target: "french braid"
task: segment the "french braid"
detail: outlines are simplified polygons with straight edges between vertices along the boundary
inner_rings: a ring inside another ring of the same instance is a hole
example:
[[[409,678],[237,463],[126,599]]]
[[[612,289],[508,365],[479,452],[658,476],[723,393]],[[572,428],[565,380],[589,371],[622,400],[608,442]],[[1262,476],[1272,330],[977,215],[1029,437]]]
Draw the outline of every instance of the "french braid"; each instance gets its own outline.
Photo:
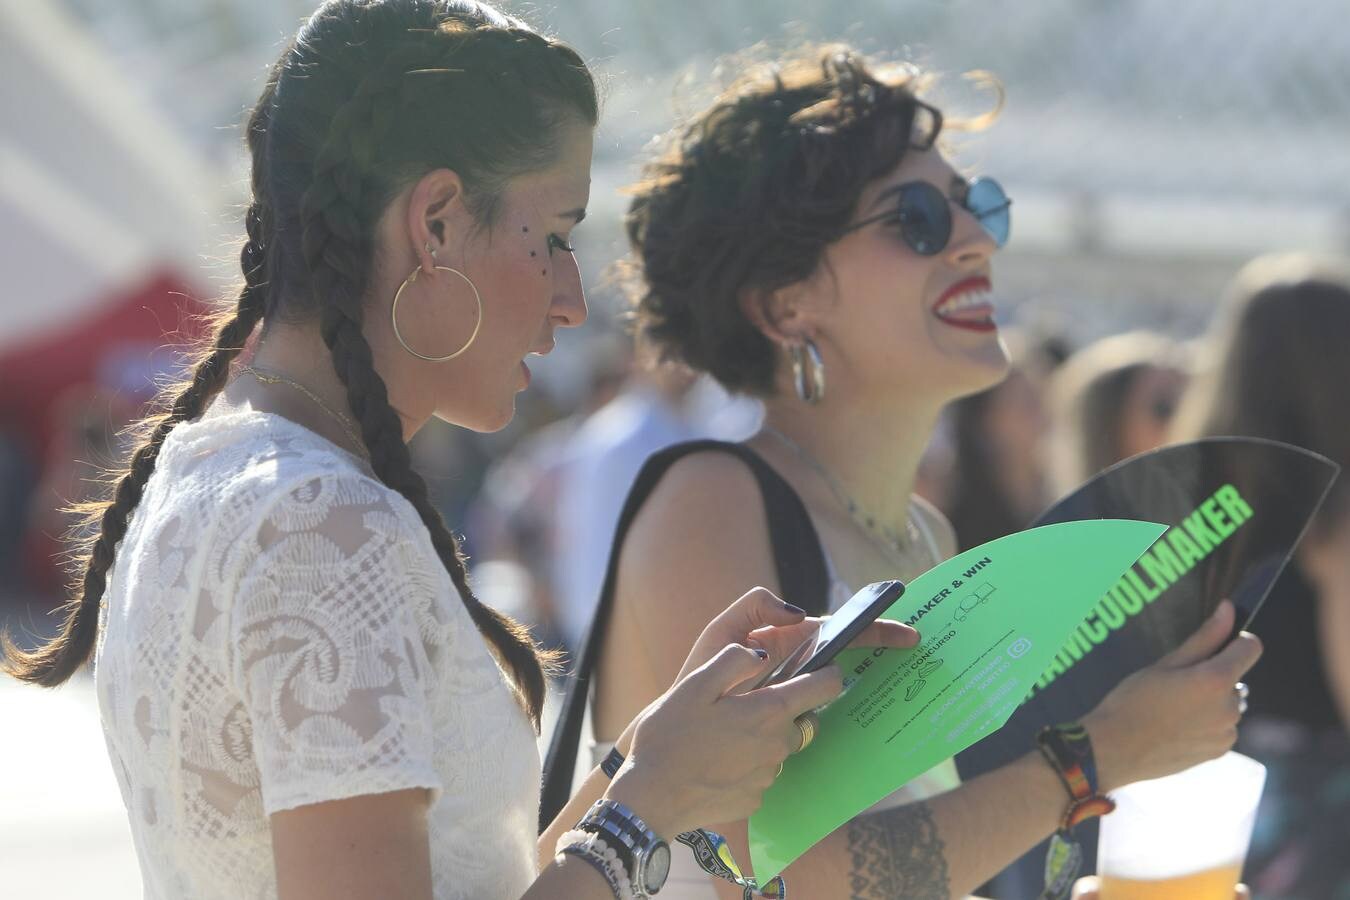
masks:
[[[274,81],[270,82],[247,124],[247,141],[255,162],[254,198],[245,215],[247,238],[239,254],[244,280],[232,314],[219,322],[208,350],[198,360],[190,378],[165,391],[170,398],[166,409],[142,423],[139,429],[145,435],[124,470],[117,474],[111,499],[80,506],[83,520],[73,531],[91,535],[77,543],[76,570],[84,571],[65,607],[65,619],[54,639],[32,651],[20,650],[7,631],[0,634],[4,671],[24,681],[48,687],[61,685],[89,660],[97,639],[100,602],[120,543],[154,468],[165,438],[178,423],[196,418],[226,382],[231,364],[265,313],[267,273],[267,210],[257,198]]]

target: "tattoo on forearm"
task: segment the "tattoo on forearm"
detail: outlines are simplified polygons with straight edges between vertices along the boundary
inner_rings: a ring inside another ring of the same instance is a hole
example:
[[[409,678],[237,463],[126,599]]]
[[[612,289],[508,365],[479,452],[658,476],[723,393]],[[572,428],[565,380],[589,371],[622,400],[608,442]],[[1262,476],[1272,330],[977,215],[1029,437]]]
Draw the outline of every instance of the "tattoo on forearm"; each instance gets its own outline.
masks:
[[[949,875],[942,842],[928,804],[917,802],[852,820],[847,829],[851,865],[850,880],[851,900],[890,900],[897,897],[906,900],[949,900]]]

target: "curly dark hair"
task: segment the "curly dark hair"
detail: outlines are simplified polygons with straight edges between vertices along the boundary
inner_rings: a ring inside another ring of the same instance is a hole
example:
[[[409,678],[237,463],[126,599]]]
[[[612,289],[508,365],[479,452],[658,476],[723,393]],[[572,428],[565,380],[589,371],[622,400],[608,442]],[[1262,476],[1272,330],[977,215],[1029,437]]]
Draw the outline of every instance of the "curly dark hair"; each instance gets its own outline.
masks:
[[[639,338],[653,345],[662,357],[710,374],[730,390],[760,395],[772,394],[775,369],[774,347],[744,313],[740,301],[803,281],[817,269],[827,246],[840,237],[866,184],[894,169],[910,148],[931,148],[943,127],[943,114],[917,96],[931,80],[912,65],[879,67],[843,45],[811,45],[773,63],[753,67],[701,113],[666,136],[665,151],[645,166],[640,180],[628,190],[633,196],[625,222],[632,256],[621,269]],[[982,119],[959,123],[962,128],[978,127]]]
[[[523,626],[480,603],[470,589],[459,544],[428,498],[426,483],[416,472],[362,328],[364,300],[373,264],[376,222],[396,193],[435,167],[457,170],[480,225],[490,224],[496,197],[510,178],[546,167],[556,159],[558,129],[569,114],[596,124],[598,103],[593,79],[576,51],[483,4],[466,0],[329,0],[303,26],[276,64],[244,131],[252,159],[252,201],[244,218],[248,237],[240,255],[244,284],[233,309],[218,316],[211,347],[198,355],[190,377],[165,391],[126,469],[116,474],[112,500],[88,505],[77,567],[80,573],[60,634],[31,653],[20,650],[4,635],[5,670],[23,680],[47,686],[60,685],[88,660],[95,644],[99,606],[118,544],[124,535],[167,434],[180,422],[196,419],[225,384],[233,361],[259,324],[282,319],[318,322],[377,476],[415,507],[473,620],[512,676],[537,727],[544,694],[546,661]]]

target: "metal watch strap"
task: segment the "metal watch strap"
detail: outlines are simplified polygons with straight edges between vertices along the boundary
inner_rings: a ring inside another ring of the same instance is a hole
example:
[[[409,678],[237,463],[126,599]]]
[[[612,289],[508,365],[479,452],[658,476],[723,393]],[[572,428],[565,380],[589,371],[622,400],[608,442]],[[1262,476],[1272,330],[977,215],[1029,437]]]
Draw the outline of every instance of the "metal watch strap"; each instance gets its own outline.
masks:
[[[690,848],[696,862],[704,872],[714,877],[723,879],[743,889],[743,900],[754,900],[759,897],[765,900],[786,900],[787,890],[784,877],[780,874],[761,886],[753,876],[746,876],[741,873],[725,837],[710,829],[697,829],[676,835],[676,840]],[[612,779],[627,758],[616,748],[612,749],[601,764],[602,771]]]
[[[668,860],[669,846],[648,827],[644,820],[621,803],[608,799],[597,800],[576,827],[580,830],[597,834],[604,837],[624,861],[632,879],[634,894],[639,897],[649,897],[647,881],[649,858],[663,847]],[[652,891],[659,891],[665,880],[664,876]]]

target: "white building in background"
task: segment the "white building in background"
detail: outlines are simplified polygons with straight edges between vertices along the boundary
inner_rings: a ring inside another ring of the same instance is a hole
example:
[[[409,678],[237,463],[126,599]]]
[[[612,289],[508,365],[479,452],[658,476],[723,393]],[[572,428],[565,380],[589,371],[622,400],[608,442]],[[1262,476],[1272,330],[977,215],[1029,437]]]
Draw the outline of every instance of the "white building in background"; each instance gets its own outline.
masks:
[[[144,91],[67,10],[52,3],[0,0],[0,120],[7,124],[0,133],[0,269],[6,273],[0,292],[0,353],[24,341],[61,328],[156,270],[170,269],[187,285],[209,290],[210,276],[205,256],[220,237],[218,221],[229,197],[220,168],[205,161],[185,140],[181,127],[147,100]]]

